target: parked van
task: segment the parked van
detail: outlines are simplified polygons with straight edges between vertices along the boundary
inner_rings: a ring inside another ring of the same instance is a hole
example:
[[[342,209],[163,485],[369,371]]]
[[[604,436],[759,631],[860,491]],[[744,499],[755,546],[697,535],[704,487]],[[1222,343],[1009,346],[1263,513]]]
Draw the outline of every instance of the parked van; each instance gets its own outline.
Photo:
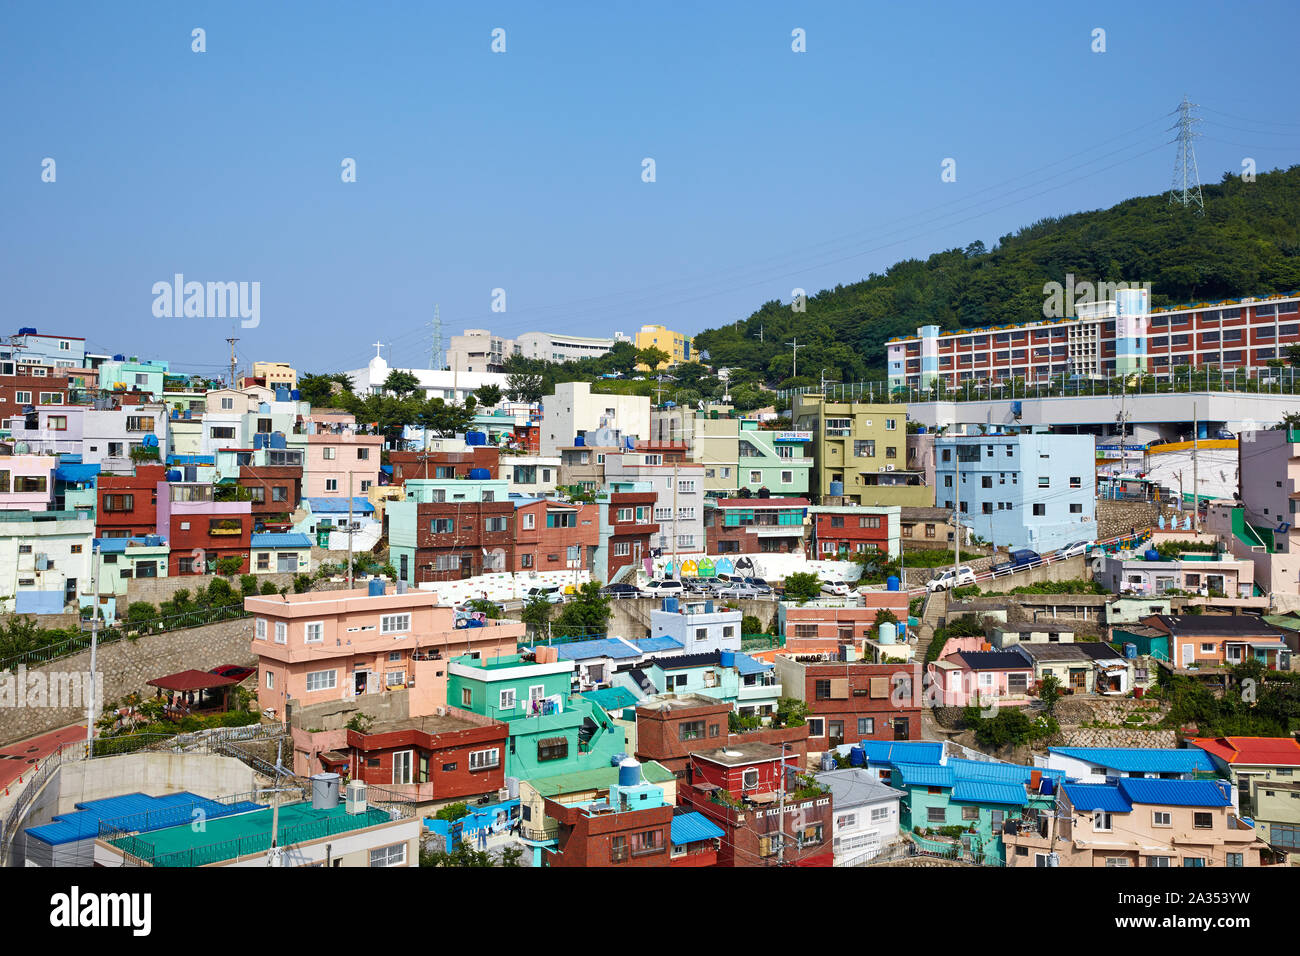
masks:
[[[526,601],[531,601],[537,598],[541,598],[552,604],[558,604],[563,602],[564,596],[563,589],[559,586],[545,586],[530,588],[526,594]]]
[[[1042,558],[1038,553],[1030,549],[1018,549],[1009,553],[1009,561],[1000,564],[993,567],[992,571],[995,576],[1011,573],[1025,567],[1042,563]]]

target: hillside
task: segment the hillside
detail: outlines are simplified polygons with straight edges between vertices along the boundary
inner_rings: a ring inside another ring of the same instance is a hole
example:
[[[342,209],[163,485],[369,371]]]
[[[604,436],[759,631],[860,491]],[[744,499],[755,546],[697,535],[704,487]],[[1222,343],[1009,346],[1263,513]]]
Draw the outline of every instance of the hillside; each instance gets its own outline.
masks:
[[[991,251],[980,243],[897,263],[884,274],[817,293],[808,299],[806,314],[793,314],[788,303],[768,302],[742,322],[700,332],[694,340],[716,366],[744,369],[770,385],[813,384],[824,366],[829,376],[853,382],[884,377],[885,343],[890,337],[913,334],[918,326],[934,323],[945,329],[1029,321],[1042,317],[1044,284],[1073,274],[1077,281],[1152,282],[1153,304],[1162,305],[1292,291],[1300,287],[1300,166],[1259,175],[1253,184],[1227,174],[1220,184],[1204,186],[1204,218],[1168,203],[1167,194],[1130,199],[1108,209],[1041,220],[1001,239]],[[800,380],[790,380],[791,351],[785,344],[795,335],[808,344],[799,351]]]

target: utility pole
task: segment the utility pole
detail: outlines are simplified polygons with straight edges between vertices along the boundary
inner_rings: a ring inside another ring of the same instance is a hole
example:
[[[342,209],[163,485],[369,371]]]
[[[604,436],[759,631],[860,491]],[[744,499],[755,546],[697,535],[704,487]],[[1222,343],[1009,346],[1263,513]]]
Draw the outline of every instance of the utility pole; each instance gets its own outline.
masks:
[[[1199,506],[1198,450],[1199,426],[1197,403],[1193,402],[1193,443],[1192,454],[1193,476],[1193,530],[1199,534],[1200,529]]]
[[[1120,380],[1122,386],[1121,395],[1121,409],[1118,419],[1120,431],[1120,474],[1123,475],[1126,470],[1126,460],[1125,453],[1127,424],[1126,397],[1126,376]]]
[[[780,837],[778,848],[778,866],[784,866],[786,834],[785,815],[786,769],[786,754],[787,744],[782,741],[779,781],[779,805],[778,830]]]
[[[230,389],[236,388],[236,381],[237,361],[235,349],[235,344],[240,340],[236,337],[229,337],[225,340],[230,344]]]
[[[953,439],[954,480],[954,579],[951,588],[956,589],[960,571],[960,541],[961,533],[960,510],[960,469],[959,447],[954,434]]]
[[[678,464],[674,457],[672,480],[673,487],[672,506],[672,530],[673,566],[679,580],[682,578],[678,553]]]
[[[96,713],[96,700],[99,689],[96,678],[97,656],[97,624],[99,612],[98,587],[98,546],[92,543],[91,562],[91,582],[92,604],[90,657],[89,673],[90,689],[87,705],[87,717],[86,740],[88,749],[87,756],[92,754]]]
[[[348,480],[348,517],[347,540],[347,578],[348,590],[352,589],[354,583],[353,566],[352,536],[353,518],[353,475],[349,471]]]
[[[797,377],[797,352],[800,347],[797,343],[797,335],[793,341],[785,344],[792,347],[793,352],[792,367],[792,377]]]

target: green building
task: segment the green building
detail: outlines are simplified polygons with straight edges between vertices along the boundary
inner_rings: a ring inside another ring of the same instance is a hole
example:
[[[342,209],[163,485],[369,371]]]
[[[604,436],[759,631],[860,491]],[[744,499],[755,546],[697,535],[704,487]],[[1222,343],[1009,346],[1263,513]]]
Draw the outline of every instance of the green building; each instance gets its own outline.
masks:
[[[517,654],[491,658],[461,656],[448,663],[448,704],[508,723],[509,731],[505,775],[529,779],[611,766],[613,756],[627,753],[626,734],[595,701],[572,692],[576,665],[572,660],[538,663]]]

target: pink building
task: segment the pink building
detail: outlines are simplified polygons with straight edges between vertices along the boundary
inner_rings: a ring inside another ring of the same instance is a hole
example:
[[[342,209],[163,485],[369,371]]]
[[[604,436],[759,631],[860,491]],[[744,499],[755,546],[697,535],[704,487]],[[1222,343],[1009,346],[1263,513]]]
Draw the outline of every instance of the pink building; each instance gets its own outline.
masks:
[[[54,487],[54,471],[58,462],[54,456],[34,455],[13,455],[0,458],[0,510],[50,511]]]
[[[526,628],[521,622],[489,621],[485,627],[455,628],[452,607],[439,606],[436,593],[421,591],[369,595],[365,589],[245,598],[245,608],[254,615],[251,649],[259,658],[258,693],[260,707],[283,716],[286,699],[302,706],[398,690],[409,690],[409,717],[431,716],[446,705],[446,660],[453,656],[476,653],[488,658],[515,652]]]
[[[980,702],[1016,706],[1028,705],[1034,682],[1032,660],[1015,650],[991,650],[982,637],[950,638],[944,645],[942,656],[927,666],[927,699],[940,706],[961,707]]]
[[[303,497],[331,497],[364,496],[372,486],[377,486],[383,437],[376,434],[362,434],[352,414],[333,410],[326,410],[309,414],[303,486]]]

